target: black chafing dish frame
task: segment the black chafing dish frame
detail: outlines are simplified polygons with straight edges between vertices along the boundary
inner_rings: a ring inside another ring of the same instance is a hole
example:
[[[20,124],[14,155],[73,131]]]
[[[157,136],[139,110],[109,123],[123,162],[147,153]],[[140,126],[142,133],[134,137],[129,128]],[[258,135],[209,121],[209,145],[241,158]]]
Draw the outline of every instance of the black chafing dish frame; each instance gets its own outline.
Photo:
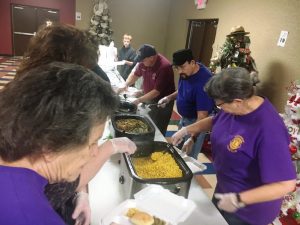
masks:
[[[127,168],[130,173],[129,174],[134,180],[140,183],[147,183],[163,185],[171,184],[175,184],[179,182],[189,182],[188,187],[189,188],[191,180],[193,176],[193,173],[179,154],[173,147],[172,145],[166,142],[152,141],[153,142],[145,141],[143,142],[135,142],[138,148],[136,152],[132,155],[124,154],[123,155]],[[174,178],[161,178],[147,179],[139,177],[136,172],[131,158],[138,157],[146,157],[150,156],[154,152],[160,152],[162,151],[170,153],[179,167],[182,171],[183,175],[182,177]],[[143,150],[139,149],[143,147]],[[160,151],[157,151],[159,149]]]
[[[112,132],[114,137],[127,137],[132,140],[135,141],[149,140],[152,141],[154,140],[155,132],[155,128],[151,121],[145,116],[134,114],[118,113],[120,114],[116,114],[112,115],[111,120],[112,128],[113,128]],[[132,133],[126,132],[117,128],[116,121],[120,119],[135,119],[140,120],[146,124],[148,126],[149,130],[148,132],[136,134],[137,133]]]

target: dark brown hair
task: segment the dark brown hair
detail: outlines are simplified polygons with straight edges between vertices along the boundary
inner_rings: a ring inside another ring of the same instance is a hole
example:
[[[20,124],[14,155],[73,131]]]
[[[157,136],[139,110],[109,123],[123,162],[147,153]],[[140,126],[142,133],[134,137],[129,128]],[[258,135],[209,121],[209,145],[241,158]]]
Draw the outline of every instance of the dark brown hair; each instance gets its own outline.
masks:
[[[92,39],[91,35],[86,31],[78,29],[73,26],[64,24],[53,24],[53,25],[41,27],[34,37],[31,39],[27,50],[24,54],[24,58],[17,72],[16,77],[24,73],[29,70],[38,66],[43,65],[56,61],[72,63],[82,65],[88,68],[92,68],[96,65],[98,57],[98,43]]]

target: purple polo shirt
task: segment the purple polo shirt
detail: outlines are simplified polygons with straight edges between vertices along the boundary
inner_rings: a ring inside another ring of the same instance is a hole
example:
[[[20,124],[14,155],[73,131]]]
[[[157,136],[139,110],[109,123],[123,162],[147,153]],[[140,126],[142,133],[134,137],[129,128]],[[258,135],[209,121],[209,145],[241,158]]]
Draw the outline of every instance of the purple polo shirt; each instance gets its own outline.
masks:
[[[47,180],[35,172],[29,169],[4,166],[0,166],[0,224],[11,225],[65,225],[64,221],[59,216],[53,209],[44,193],[44,188],[47,183]]]
[[[265,98],[263,104],[254,111],[246,115],[240,116],[229,114],[221,110],[213,119],[213,127],[211,136],[213,161],[217,176],[217,181],[216,192],[222,193],[235,192],[239,192],[275,182],[291,180],[296,178],[295,168],[292,163],[289,148],[289,138],[287,130],[282,120],[270,102]],[[256,225],[265,225],[271,223],[278,215],[281,207],[282,199],[249,205],[241,209],[236,212],[237,216],[251,224]]]
[[[174,75],[172,67],[169,61],[165,57],[160,54],[159,53],[157,59],[155,63],[152,67],[146,67],[143,63],[139,63],[139,64],[134,74],[135,75],[139,77],[143,76],[143,90],[145,94],[155,89],[160,92],[160,95],[153,101],[157,101],[163,97],[173,93],[175,90]]]

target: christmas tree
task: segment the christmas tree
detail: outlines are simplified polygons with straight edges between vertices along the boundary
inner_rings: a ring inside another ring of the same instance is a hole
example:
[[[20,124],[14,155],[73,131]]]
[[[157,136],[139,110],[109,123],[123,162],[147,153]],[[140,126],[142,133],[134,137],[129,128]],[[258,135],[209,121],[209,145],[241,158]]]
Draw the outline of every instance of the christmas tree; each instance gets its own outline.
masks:
[[[300,125],[300,81],[293,81],[287,89],[288,91],[288,98],[287,103],[285,108],[285,112],[283,116],[284,122],[288,130],[290,138],[290,142],[289,147],[290,151],[295,167],[297,174],[297,184],[295,190],[291,193],[285,196],[283,202],[279,218],[280,222],[284,225],[300,224],[300,179],[299,181],[300,175],[300,135],[299,131]]]
[[[112,21],[109,9],[106,0],[99,0],[94,2],[94,5],[93,10],[94,14],[91,19],[90,27],[89,32],[98,40],[99,44],[107,46],[110,44],[112,40],[112,36],[113,32],[111,28],[111,23]]]
[[[227,35],[225,42],[221,48],[217,53],[215,57],[212,58],[209,66],[212,73],[216,73],[218,70],[231,67],[242,67],[248,70],[254,85],[256,85],[259,81],[258,77],[258,73],[255,62],[251,55],[250,47],[250,39],[247,35],[250,33],[245,31],[242,26],[236,26],[231,29],[231,33]]]

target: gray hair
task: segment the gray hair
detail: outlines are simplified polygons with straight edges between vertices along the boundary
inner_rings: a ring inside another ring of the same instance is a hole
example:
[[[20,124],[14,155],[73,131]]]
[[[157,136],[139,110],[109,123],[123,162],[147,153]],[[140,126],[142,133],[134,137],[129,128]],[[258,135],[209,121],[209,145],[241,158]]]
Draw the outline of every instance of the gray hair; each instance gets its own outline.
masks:
[[[97,125],[104,124],[108,116],[112,114],[115,110],[118,102],[117,97],[108,83],[104,81],[91,71],[79,65],[64,63],[55,62],[30,70],[25,74],[16,78],[4,87],[0,93],[0,156],[3,160],[12,162],[30,155],[37,155],[41,154],[45,151],[59,152],[76,149],[75,147],[88,143],[90,133],[93,127]]]
[[[246,99],[251,97],[254,93],[253,83],[250,77],[249,73],[246,69],[239,67],[234,68],[228,68],[223,70],[219,73],[213,76],[207,83],[204,88],[208,95],[214,99],[221,100],[225,102],[231,102],[235,99]]]

